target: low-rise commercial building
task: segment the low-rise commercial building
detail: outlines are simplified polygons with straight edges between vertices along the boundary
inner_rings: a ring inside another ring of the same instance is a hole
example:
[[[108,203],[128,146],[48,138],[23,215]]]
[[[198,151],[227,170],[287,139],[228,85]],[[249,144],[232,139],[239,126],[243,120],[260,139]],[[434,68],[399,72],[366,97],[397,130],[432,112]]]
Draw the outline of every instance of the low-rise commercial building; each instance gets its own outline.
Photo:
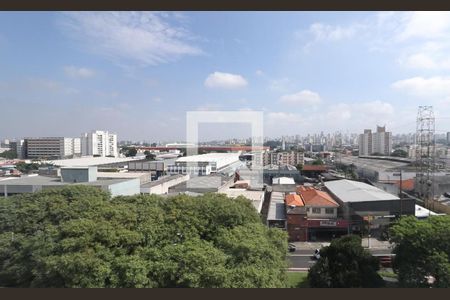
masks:
[[[140,190],[141,194],[154,194],[161,195],[168,194],[170,188],[177,185],[187,181],[191,177],[187,174],[188,175],[179,174],[173,175],[165,176],[155,181],[145,183],[141,185]]]
[[[360,231],[363,219],[373,220],[372,225],[374,227],[388,223],[391,218],[401,215],[415,215],[415,199],[400,198],[371,185],[362,182],[347,180],[343,180],[338,180],[325,182],[324,185],[326,190],[340,206],[340,213],[344,219],[349,220],[354,225],[348,230],[352,230]]]
[[[170,174],[185,174],[198,175],[202,176],[209,175],[213,173],[218,173],[230,166],[235,166],[235,170],[233,172],[240,166],[242,165],[239,159],[240,153],[238,152],[236,153],[211,153],[199,155],[195,155],[178,158],[173,165],[168,166],[167,172]]]
[[[97,178],[97,171],[96,167],[72,167],[68,168],[61,168],[61,177],[49,176],[44,176],[36,175],[4,180],[0,181],[0,195],[7,197],[17,194],[27,193],[31,193],[43,190],[78,184],[83,185],[94,186],[105,191],[110,192],[112,196],[116,196],[123,195],[123,196],[139,194],[140,192],[140,180],[136,178],[130,179],[103,179]]]

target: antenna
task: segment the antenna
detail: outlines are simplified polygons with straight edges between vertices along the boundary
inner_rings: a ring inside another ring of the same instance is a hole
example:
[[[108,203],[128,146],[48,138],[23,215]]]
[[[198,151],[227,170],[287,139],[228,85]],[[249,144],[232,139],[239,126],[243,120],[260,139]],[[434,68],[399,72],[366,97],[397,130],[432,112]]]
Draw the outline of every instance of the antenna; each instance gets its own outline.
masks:
[[[434,194],[434,186],[435,160],[435,119],[432,106],[419,106],[417,118],[416,137],[415,149],[416,153],[416,190],[418,193],[420,198],[424,199],[425,206],[429,209],[433,206]]]

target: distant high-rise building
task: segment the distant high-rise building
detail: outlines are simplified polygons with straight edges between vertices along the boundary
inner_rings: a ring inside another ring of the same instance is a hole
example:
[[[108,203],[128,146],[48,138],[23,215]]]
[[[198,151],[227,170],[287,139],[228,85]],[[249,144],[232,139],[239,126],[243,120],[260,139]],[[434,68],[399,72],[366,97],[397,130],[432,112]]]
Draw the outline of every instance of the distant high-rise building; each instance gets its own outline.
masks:
[[[106,131],[102,131],[96,130],[89,133],[83,133],[80,140],[81,152],[83,156],[99,156],[104,157],[109,156],[114,157],[118,157],[117,139],[117,135]]]
[[[22,147],[25,151],[25,158],[57,159],[69,158],[75,156],[74,149],[74,138],[58,137],[38,137],[36,138],[25,138]]]
[[[449,144],[450,146],[450,132],[447,132],[447,144]]]
[[[359,139],[359,154],[360,156],[376,154],[386,155],[389,156],[392,151],[392,132],[386,132],[385,127],[377,126],[377,132],[372,133],[370,129],[366,129],[363,134],[360,134]]]
[[[24,143],[24,140],[21,140],[17,141],[11,141],[10,144],[10,149],[14,152],[16,153],[17,158],[21,159],[25,158],[26,154],[25,156],[26,149],[27,148],[23,147]]]

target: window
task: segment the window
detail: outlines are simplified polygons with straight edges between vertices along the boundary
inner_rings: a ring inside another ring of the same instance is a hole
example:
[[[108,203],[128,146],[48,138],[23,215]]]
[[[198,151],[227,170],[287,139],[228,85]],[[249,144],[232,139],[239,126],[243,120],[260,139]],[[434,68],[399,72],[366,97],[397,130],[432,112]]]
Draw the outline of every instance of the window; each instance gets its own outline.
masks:
[[[321,208],[312,208],[312,213],[319,214],[321,213]]]
[[[334,209],[332,208],[326,208],[325,211],[326,214],[334,214]]]
[[[306,210],[309,214],[310,211],[310,208],[308,207],[307,206]]]

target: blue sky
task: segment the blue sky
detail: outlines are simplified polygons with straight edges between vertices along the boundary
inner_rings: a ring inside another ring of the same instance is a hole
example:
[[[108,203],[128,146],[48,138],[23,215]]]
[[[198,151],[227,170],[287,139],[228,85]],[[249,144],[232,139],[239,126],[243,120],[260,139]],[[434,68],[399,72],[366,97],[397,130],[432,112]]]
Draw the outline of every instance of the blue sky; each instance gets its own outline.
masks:
[[[198,110],[255,110],[264,112],[265,135],[272,136],[326,132],[360,132],[364,129],[386,124],[394,134],[414,131],[418,105],[434,105],[437,132],[450,131],[450,14],[437,12],[173,12],[166,13],[146,12],[18,13],[2,12],[0,18],[0,137],[51,136],[79,136],[81,132],[97,129],[116,131],[121,139],[158,140],[182,140],[185,136],[186,112]],[[249,126],[220,126],[203,127],[201,135],[207,139],[250,136]]]

